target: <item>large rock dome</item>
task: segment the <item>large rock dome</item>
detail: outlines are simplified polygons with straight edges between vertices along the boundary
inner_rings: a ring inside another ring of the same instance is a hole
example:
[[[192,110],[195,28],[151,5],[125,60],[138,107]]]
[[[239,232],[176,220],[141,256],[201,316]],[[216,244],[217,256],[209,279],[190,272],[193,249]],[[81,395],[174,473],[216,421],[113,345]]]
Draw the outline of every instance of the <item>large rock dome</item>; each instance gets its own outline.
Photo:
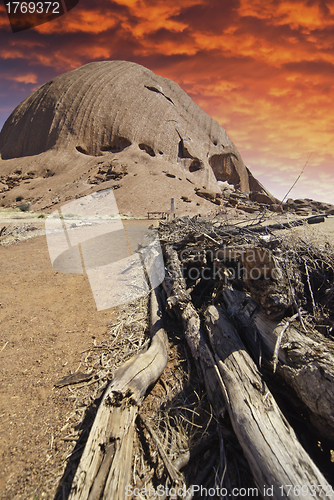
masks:
[[[122,194],[129,201],[129,196],[147,197],[147,202],[142,203],[144,209],[158,209],[162,202],[161,195],[165,192],[167,200],[181,189],[181,185],[170,186],[170,179],[185,180],[184,193],[186,199],[197,190],[219,191],[217,180],[228,181],[243,191],[250,191],[250,176],[236,148],[222,127],[208,115],[174,82],[156,75],[151,71],[135,63],[123,61],[103,61],[91,63],[59,76],[40,87],[19,105],[8,118],[0,134],[0,182],[11,189],[3,189],[5,204],[11,203],[15,200],[18,184],[6,182],[7,178],[28,177],[26,190],[32,189],[30,201],[39,205],[54,205],[73,196],[65,196],[66,186],[77,182],[75,197],[87,194],[98,181],[105,182],[105,187],[113,187],[116,181],[123,180],[117,187],[127,186],[127,193]],[[151,177],[163,174],[164,190],[154,182]],[[137,175],[136,185],[129,179]],[[21,197],[28,199],[26,192]],[[122,199],[121,189],[118,196]],[[120,175],[113,176],[113,171]]]

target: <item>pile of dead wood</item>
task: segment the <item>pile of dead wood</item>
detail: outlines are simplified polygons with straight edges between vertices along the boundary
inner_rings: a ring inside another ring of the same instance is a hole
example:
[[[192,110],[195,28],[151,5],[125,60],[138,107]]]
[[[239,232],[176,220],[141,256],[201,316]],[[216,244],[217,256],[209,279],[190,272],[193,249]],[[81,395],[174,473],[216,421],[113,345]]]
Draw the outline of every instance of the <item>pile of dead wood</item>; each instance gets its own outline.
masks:
[[[331,449],[334,442],[334,346],[333,337],[334,295],[334,250],[328,245],[321,246],[293,233],[290,228],[301,223],[265,226],[258,224],[234,225],[197,218],[183,218],[160,223],[159,234],[165,261],[166,273],[162,288],[154,291],[151,298],[151,342],[147,350],[130,359],[117,370],[104,395],[74,478],[69,496],[71,500],[85,499],[164,498],[233,498],[259,496],[266,498],[334,498],[329,469],[319,467],[300,442],[298,429],[293,427],[286,413],[287,404],[298,408],[314,439],[324,440]],[[190,372],[188,383],[192,385],[192,376],[199,379],[208,402],[213,411],[219,453],[212,462],[206,442],[211,436],[196,444],[198,452],[190,447],[173,456],[168,451],[174,433],[171,424],[165,442],[159,437],[159,425],[141,419],[161,458],[165,472],[163,489],[157,490],[158,482],[150,468],[135,492],[136,474],[132,458],[134,436],[140,426],[138,412],[148,388],[158,380],[168,362],[168,336],[166,332],[166,317],[181,324],[187,347],[188,364],[194,367]],[[236,465],[227,459],[224,450],[227,441],[226,418],[231,423],[231,432],[237,439],[252,475],[254,483],[240,480],[236,489],[227,472]],[[194,455],[201,457],[203,474],[191,475],[189,465]],[[312,218],[305,223],[320,222]]]

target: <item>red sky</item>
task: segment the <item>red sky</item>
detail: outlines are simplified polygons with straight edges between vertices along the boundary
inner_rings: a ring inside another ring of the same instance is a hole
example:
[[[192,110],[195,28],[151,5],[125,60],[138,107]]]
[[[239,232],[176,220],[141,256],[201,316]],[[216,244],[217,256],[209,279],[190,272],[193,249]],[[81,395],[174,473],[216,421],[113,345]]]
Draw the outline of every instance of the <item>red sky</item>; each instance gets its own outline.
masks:
[[[54,21],[23,32],[12,34],[3,4],[0,5],[0,127],[18,103],[39,86],[57,75],[91,61],[111,59],[129,60],[142,64],[161,76],[175,80],[202,108],[222,125],[236,145],[249,169],[276,197],[283,197],[306,164],[304,172],[290,196],[334,202],[334,3],[329,0],[159,0],[80,0],[79,4],[67,14]]]

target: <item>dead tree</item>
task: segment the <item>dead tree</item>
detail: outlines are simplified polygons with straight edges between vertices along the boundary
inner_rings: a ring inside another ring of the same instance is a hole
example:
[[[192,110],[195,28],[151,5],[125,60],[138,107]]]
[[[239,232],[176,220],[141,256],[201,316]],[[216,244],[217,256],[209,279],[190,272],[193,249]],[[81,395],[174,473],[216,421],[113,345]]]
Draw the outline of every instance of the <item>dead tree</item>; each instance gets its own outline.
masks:
[[[226,313],[222,307],[209,306],[205,313],[205,323],[208,330],[212,347],[214,351],[225,389],[226,402],[232,424],[254,476],[255,481],[262,495],[267,498],[266,492],[270,491],[270,497],[277,499],[284,497],[299,498],[302,487],[309,488],[305,498],[313,498],[311,486],[315,484],[325,485],[325,490],[319,498],[326,498],[326,493],[332,489],[308,455],[297,439],[293,430],[281,412],[273,396],[264,382],[255,364],[249,355],[240,339],[236,330],[229,321]],[[294,485],[294,490],[288,493],[288,485]]]
[[[217,408],[217,401],[224,401],[227,408],[235,431],[254,476],[255,481],[263,497],[267,497],[266,490],[273,486],[273,494],[269,497],[277,499],[284,497],[299,499],[299,491],[302,486],[308,487],[305,498],[313,499],[312,484],[326,485],[319,498],[324,498],[332,489],[298,441],[293,430],[284,417],[257,369],[256,365],[246,351],[235,329],[228,320],[222,308],[211,306],[205,312],[205,324],[208,331],[211,345],[207,344],[198,314],[192,303],[183,278],[177,252],[167,244],[165,250],[170,277],[166,289],[169,295],[168,304],[176,310],[182,320],[185,336],[193,357],[204,371],[202,375],[208,389],[208,395],[211,400],[213,407]],[[293,485],[298,488],[288,494],[287,489],[288,485]],[[205,368],[210,367],[210,371]],[[214,391],[210,390],[214,386]]]
[[[263,360],[272,363],[273,369],[286,383],[292,387],[297,395],[307,408],[313,424],[323,436],[334,440],[334,342],[326,338],[317,331],[305,330],[300,325],[298,312],[291,318],[286,318],[279,323],[269,320],[259,308],[257,303],[243,293],[226,287],[223,294],[230,315],[234,317],[243,332],[243,336],[253,354],[258,357],[259,353],[259,339],[261,343]]]

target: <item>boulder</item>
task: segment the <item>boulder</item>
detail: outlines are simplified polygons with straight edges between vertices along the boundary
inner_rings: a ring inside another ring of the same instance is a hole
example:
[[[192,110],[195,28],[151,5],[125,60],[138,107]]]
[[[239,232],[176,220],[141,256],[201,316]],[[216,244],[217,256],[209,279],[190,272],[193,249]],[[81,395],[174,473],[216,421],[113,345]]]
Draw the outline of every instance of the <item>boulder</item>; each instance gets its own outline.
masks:
[[[206,184],[216,183],[211,166],[225,163],[229,172],[236,171],[247,181],[248,174],[238,151],[221,126],[201,109],[175,82],[156,75],[146,68],[135,63],[123,61],[103,61],[88,64],[55,78],[38,89],[17,107],[5,123],[0,135],[0,149],[3,160],[39,155],[49,150],[78,152],[82,155],[100,157],[106,152],[118,153],[128,148],[137,148],[152,158],[161,158],[183,167],[188,173],[205,178]],[[231,173],[234,183],[241,182]],[[226,181],[231,176],[226,173]]]
[[[181,200],[188,203],[191,203],[191,200],[186,196],[181,196]]]
[[[243,193],[239,191],[235,191],[230,194],[230,197],[233,198],[244,201],[249,200],[249,195],[245,193]]]
[[[222,181],[218,180],[217,183],[219,187],[222,191],[228,190],[230,191],[234,191],[235,188],[234,188],[233,184],[231,184],[226,181]]]
[[[247,213],[253,213],[260,209],[259,208],[258,206],[254,205],[238,204],[238,209],[243,211]]]
[[[331,209],[331,205],[326,203],[320,203],[319,208],[320,210],[325,212],[330,209]]]
[[[309,210],[305,209],[297,209],[295,213],[300,216],[308,216],[309,214]]]
[[[103,61],[90,63],[57,77],[38,88],[13,111],[0,132],[0,181],[7,179],[9,188],[2,200],[4,206],[11,206],[17,195],[16,189],[32,202],[33,209],[55,208],[64,201],[86,195],[102,187],[117,189],[116,200],[121,212],[140,216],[148,210],[168,211],[171,197],[191,196],[195,187],[202,190],[204,185],[209,193],[214,192],[215,198],[202,194],[206,201],[215,202],[219,190],[218,180],[245,191],[260,191],[271,196],[247,169],[236,147],[221,126],[201,109],[175,82],[156,75],[150,70],[132,62],[122,61]],[[119,185],[115,175],[122,171],[111,164],[114,160],[127,166],[127,174]],[[98,171],[100,164],[112,165],[109,173]],[[194,209],[191,204],[182,203],[183,214]],[[213,208],[203,202],[200,212]],[[29,172],[34,172],[34,177],[29,184]]]
[[[210,200],[210,201],[215,199],[216,197],[216,193],[214,192],[203,189],[197,189],[196,192],[197,195],[203,198]]]
[[[228,198],[228,202],[227,206],[232,206],[234,207],[238,205],[239,201],[236,199],[232,198]]]
[[[282,213],[283,212],[283,208],[281,204],[271,204],[273,205],[269,205],[271,206],[269,207],[271,211],[278,213]]]
[[[295,199],[294,202],[296,205],[308,205],[311,203],[308,200],[304,199]]]
[[[279,201],[272,196],[262,192],[256,192],[252,191],[249,197],[251,201],[268,205],[277,204],[279,204]]]

